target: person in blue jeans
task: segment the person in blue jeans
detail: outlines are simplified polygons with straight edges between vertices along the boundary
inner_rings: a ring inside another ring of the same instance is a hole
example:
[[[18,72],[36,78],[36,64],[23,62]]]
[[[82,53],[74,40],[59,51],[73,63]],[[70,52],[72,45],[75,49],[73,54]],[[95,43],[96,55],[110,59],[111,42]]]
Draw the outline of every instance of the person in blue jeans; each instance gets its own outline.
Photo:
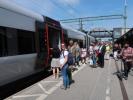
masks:
[[[93,67],[96,67],[96,57],[95,50],[92,55],[93,65]]]
[[[60,64],[61,72],[63,79],[63,87],[60,88],[67,90],[65,89],[70,88],[69,84],[68,71],[68,62],[67,64],[68,57],[68,53],[69,53],[67,49],[66,50],[66,46],[64,43],[62,45],[61,43],[61,47],[62,51],[60,57]]]

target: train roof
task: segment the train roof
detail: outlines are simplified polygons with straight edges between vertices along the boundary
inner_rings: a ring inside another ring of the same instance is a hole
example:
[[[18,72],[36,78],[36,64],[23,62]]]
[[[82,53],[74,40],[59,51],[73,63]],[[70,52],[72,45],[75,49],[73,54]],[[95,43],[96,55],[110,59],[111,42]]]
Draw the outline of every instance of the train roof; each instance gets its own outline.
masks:
[[[0,8],[6,9],[11,11],[17,13],[24,15],[28,17],[30,17],[38,21],[39,21],[43,22],[44,20],[43,16],[40,14],[39,14],[27,9],[20,6],[11,2],[12,1],[0,0]]]
[[[86,35],[86,34],[80,31],[70,28],[70,27],[63,24],[61,24],[62,28],[66,30],[67,30],[68,36],[70,38],[84,40]]]
[[[124,39],[131,36],[133,33],[133,28],[132,28],[129,30],[124,34],[115,41],[116,42],[120,42],[124,40],[122,39]]]
[[[45,20],[43,16],[27,9],[19,6],[20,5],[15,4],[10,1],[4,0],[0,0],[0,26],[12,28],[23,30],[35,32],[36,30],[35,24],[36,20],[38,22],[44,22]]]

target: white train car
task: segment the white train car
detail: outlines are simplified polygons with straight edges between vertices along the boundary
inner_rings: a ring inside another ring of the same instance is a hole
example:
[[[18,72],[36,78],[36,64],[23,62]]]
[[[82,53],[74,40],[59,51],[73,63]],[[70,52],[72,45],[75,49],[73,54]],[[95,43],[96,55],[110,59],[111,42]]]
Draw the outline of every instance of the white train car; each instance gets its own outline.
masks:
[[[24,8],[5,0],[0,0],[0,86],[2,86],[9,83],[26,77],[44,70],[45,69],[49,66],[50,56],[50,50],[56,41],[57,45],[62,39],[62,29],[59,22],[50,18],[46,17]]]
[[[85,40],[86,34],[82,32],[71,28],[62,24],[62,27],[64,31],[64,36],[65,34],[64,38],[65,36],[64,40],[68,45],[69,40],[72,40],[78,42],[80,46],[81,47],[85,46]]]

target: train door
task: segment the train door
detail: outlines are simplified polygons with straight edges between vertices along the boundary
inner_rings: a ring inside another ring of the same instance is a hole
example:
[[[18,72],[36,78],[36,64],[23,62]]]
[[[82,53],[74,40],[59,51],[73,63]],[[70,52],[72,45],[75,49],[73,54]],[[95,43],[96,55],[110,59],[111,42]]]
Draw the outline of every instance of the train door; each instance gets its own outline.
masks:
[[[61,49],[62,35],[62,33],[61,28],[57,27],[53,27],[53,26],[47,24],[46,27],[47,25],[48,42],[47,46],[48,44],[48,66],[50,66],[50,63],[52,58],[51,54],[52,56],[52,51],[55,46],[56,46],[60,47],[58,48]]]
[[[45,68],[49,67],[50,65],[51,60],[51,56],[52,50],[55,45],[58,45],[59,48],[61,48],[61,42],[63,41],[62,37],[63,39],[63,35],[60,25],[60,23],[50,18],[46,17],[44,17],[45,22],[42,23],[38,22],[36,24],[37,28],[36,26],[37,35],[36,33],[37,40],[36,38],[36,44],[38,55],[38,60],[37,62],[43,66],[45,66]]]
[[[46,28],[45,24],[40,22],[36,22],[36,34],[35,35],[36,39],[35,44],[36,42],[36,46],[37,56],[38,54],[37,59],[37,66],[45,67],[46,68],[47,67],[48,59],[48,44],[47,46],[48,42],[48,33],[46,32]]]

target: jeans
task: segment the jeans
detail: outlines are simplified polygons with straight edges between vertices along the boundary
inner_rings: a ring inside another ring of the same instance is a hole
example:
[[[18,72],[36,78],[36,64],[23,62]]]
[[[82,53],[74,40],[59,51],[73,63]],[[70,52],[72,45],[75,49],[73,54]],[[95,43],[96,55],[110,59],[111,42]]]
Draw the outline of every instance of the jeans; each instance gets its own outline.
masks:
[[[92,55],[93,65],[96,65],[96,58],[94,54]]]
[[[75,64],[76,62],[78,66],[79,64],[80,56],[76,57],[75,58]]]
[[[132,66],[132,64],[133,63],[129,62],[124,61],[124,73],[127,78],[128,76],[128,74]]]
[[[66,89],[68,85],[69,87],[69,83],[68,72],[68,64],[65,64],[61,70],[62,75],[63,79],[63,84]]]

